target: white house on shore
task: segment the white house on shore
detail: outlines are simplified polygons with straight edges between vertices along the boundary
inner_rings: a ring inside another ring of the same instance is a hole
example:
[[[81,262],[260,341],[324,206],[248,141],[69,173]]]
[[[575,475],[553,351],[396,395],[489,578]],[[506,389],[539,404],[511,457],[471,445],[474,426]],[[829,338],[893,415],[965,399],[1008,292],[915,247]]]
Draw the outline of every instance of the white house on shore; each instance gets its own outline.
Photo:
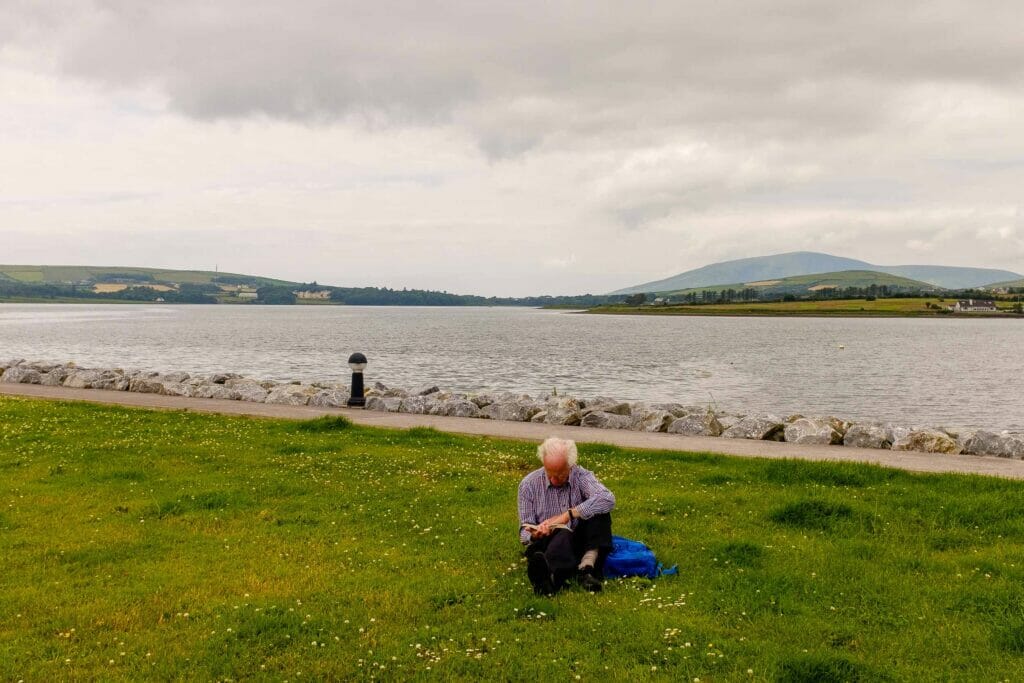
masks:
[[[331,297],[331,290],[320,290],[318,291],[299,291],[293,292],[299,299],[318,300],[329,300]]]
[[[960,300],[955,304],[949,307],[950,310],[956,312],[996,312],[998,309],[993,300],[976,300],[971,299],[967,300]]]

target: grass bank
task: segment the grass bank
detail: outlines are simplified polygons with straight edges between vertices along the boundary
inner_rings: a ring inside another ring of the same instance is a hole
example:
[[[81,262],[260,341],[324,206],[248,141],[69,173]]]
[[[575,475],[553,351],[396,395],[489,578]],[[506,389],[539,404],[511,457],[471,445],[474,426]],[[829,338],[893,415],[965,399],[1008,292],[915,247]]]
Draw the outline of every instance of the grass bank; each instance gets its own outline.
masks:
[[[394,679],[441,678],[628,680],[999,680],[1020,678],[1024,660],[1024,484],[979,477],[911,474],[868,466],[740,459],[700,454],[636,451],[581,445],[581,463],[595,470],[617,495],[616,532],[648,541],[664,560],[681,565],[679,577],[613,582],[598,596],[574,590],[550,600],[531,595],[516,543],[515,486],[536,463],[529,444],[449,435],[422,429],[401,432],[350,426],[331,418],[303,423],[0,398],[0,677],[6,680],[109,679]]]
[[[784,302],[713,304],[702,305],[634,306],[602,306],[589,309],[587,313],[606,314],[740,316],[838,316],[861,317],[938,317],[975,318],[979,317],[1024,318],[1011,313],[1013,302],[1000,300],[996,305],[1002,310],[997,313],[968,313],[954,314],[929,308],[928,303],[944,308],[952,304],[956,300],[932,298],[894,298],[869,301],[862,299],[819,300]]]

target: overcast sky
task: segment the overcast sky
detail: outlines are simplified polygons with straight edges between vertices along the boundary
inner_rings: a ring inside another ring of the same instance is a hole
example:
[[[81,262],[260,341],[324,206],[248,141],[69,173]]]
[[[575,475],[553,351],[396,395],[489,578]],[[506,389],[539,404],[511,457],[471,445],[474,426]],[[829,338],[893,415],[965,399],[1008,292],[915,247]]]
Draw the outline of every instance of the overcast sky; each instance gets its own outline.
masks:
[[[313,0],[266,1],[0,0],[0,263],[127,265],[225,270],[340,285],[415,287],[491,295],[604,292],[727,259],[798,250],[826,251],[883,264],[918,263],[996,267],[1024,273],[1024,15],[1018,2],[807,1],[402,3]]]

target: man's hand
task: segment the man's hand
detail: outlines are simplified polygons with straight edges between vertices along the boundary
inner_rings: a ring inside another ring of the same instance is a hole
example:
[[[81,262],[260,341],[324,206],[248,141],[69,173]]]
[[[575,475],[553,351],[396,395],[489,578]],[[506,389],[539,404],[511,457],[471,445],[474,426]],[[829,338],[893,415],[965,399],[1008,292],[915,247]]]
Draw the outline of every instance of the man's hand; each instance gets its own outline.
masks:
[[[551,531],[550,526],[561,524],[565,525],[569,524],[570,520],[568,511],[557,515],[553,516],[543,521],[540,526],[545,529],[546,529],[549,534]]]
[[[531,540],[535,541],[539,539],[547,536],[550,534],[550,530],[543,524],[541,524],[538,529],[530,531]]]

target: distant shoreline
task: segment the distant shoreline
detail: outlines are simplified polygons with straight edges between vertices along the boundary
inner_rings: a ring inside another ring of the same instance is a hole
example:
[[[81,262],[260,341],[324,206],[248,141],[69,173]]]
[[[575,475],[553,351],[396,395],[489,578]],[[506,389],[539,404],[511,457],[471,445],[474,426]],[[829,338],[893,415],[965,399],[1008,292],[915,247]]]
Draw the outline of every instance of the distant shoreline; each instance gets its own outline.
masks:
[[[914,305],[939,301],[931,299],[882,299],[872,302],[857,299],[737,304],[676,305],[658,306],[626,306],[618,305],[583,308],[566,304],[543,306],[502,306],[471,304],[454,306],[460,308],[524,307],[579,314],[610,315],[717,317],[873,318],[998,319],[1024,320],[1024,315],[1005,309],[995,312],[973,312],[957,313],[931,309],[921,309]],[[366,306],[432,308],[443,307],[447,305],[405,304],[349,304],[317,300],[298,300],[290,304],[268,304],[254,301],[220,302],[213,304],[186,304],[179,302],[145,301],[121,299],[69,298],[15,298],[0,298],[0,304],[67,304],[171,306],[176,305],[230,306],[235,307],[265,306],[360,307]],[[893,310],[893,302],[910,302],[901,310]],[[853,310],[854,304],[862,310]]]
[[[786,317],[809,318],[912,318],[959,319],[971,318],[1004,319],[1017,319],[1024,320],[1024,316],[1008,312],[986,313],[978,312],[972,313],[943,314],[936,312],[906,313],[872,312],[837,312],[815,311],[770,312],[736,311],[653,311],[632,309],[628,310],[608,310],[590,309],[573,311],[580,314],[656,316],[677,317],[760,317],[771,318]]]
[[[836,317],[859,318],[949,318],[956,319],[979,318],[1017,319],[1024,320],[1024,316],[1006,308],[993,312],[952,312],[947,308],[952,300],[936,298],[883,298],[870,301],[864,299],[806,300],[757,303],[728,303],[625,306],[621,305],[601,306],[585,309],[582,313],[601,315],[697,316],[758,317]]]
[[[7,304],[81,304],[104,305],[181,306],[185,305],[221,308],[226,306],[234,308],[255,307],[280,308],[296,307],[383,308],[529,308],[541,310],[562,310],[579,312],[583,310],[578,306],[534,306],[523,304],[506,305],[488,304],[409,304],[405,303],[393,304],[353,304],[316,300],[301,300],[288,304],[271,304],[254,301],[222,302],[212,303],[167,302],[159,301],[119,299],[65,298],[0,298],[0,305]]]

